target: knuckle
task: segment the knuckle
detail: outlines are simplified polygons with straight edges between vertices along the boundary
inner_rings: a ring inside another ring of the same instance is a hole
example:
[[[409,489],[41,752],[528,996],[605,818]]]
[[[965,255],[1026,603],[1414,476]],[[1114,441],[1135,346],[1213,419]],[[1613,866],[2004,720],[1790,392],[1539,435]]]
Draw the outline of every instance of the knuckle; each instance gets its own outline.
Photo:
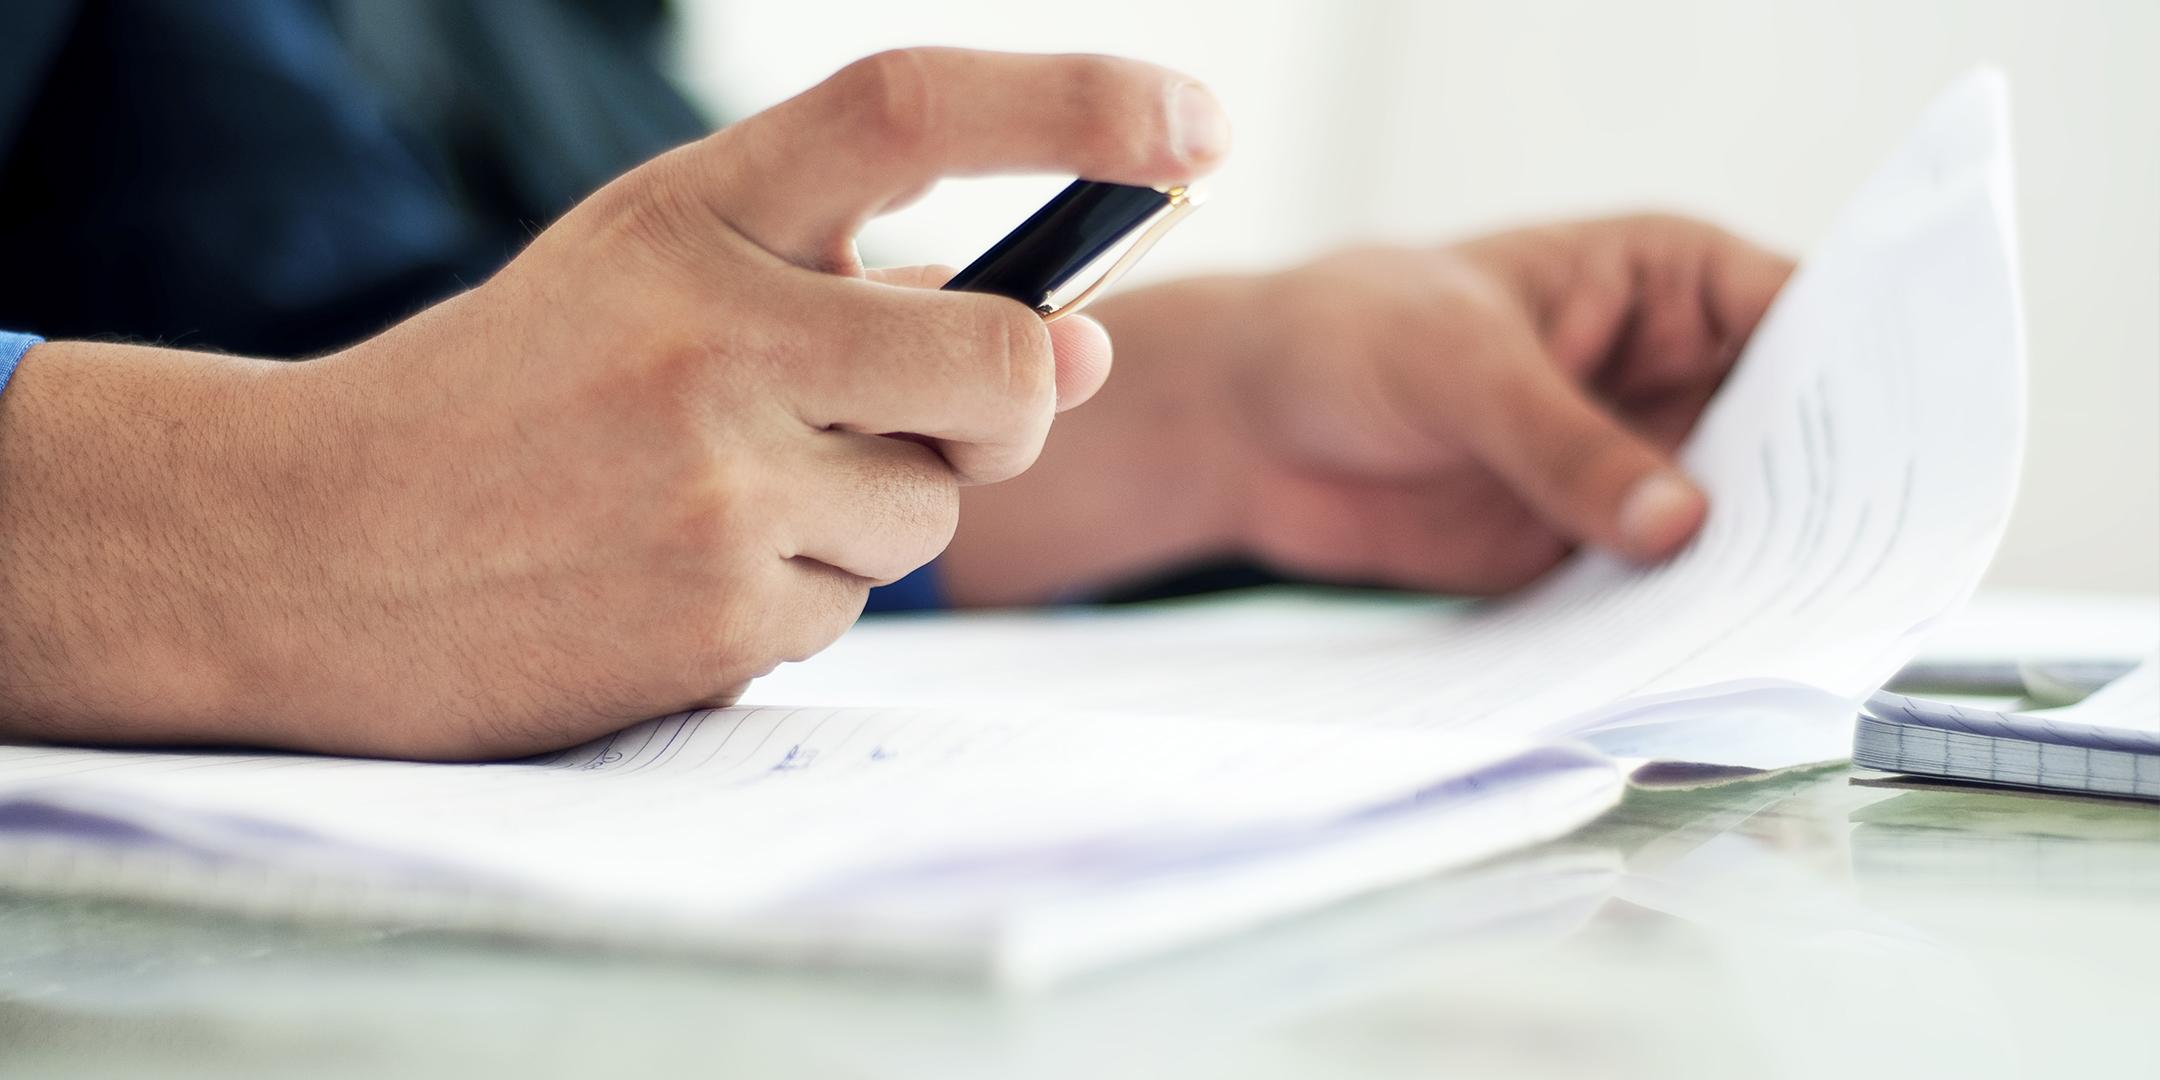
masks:
[[[1622,227],[1635,231],[1697,231],[1701,226],[1700,222],[1680,214],[1660,209],[1641,209],[1621,216],[1616,220]]]
[[[959,486],[957,476],[941,462],[932,462],[936,455],[922,448],[921,458],[904,468],[891,485],[894,507],[895,535],[899,540],[901,563],[889,580],[895,580],[934,559],[950,542],[956,532],[959,519]]]
[[[1426,329],[1486,325],[1515,315],[1521,308],[1519,297],[1505,280],[1468,260],[1455,256],[1436,259],[1426,265],[1427,275],[1416,282],[1428,299],[1425,304],[1403,303],[1407,315],[1422,314],[1426,322]]]
[[[994,483],[1009,479],[1021,471],[1010,463],[1010,451],[994,445],[959,443],[948,447],[946,451],[959,483],[971,485]]]
[[[696,558],[709,559],[713,553],[743,548],[766,495],[754,470],[737,467],[724,461],[711,461],[705,468],[695,471],[681,491],[669,541],[672,548]]]
[[[656,328],[651,344],[642,351],[625,392],[636,396],[638,406],[649,413],[655,412],[673,421],[686,422],[695,410],[680,407],[705,391],[712,380],[712,373],[723,366],[723,359],[732,351],[726,341],[696,333]]]
[[[983,324],[977,337],[988,347],[1001,398],[1024,422],[1055,407],[1055,364],[1048,330],[1041,318],[1021,305],[999,301],[977,305]]]
[[[859,120],[863,133],[888,154],[903,156],[921,152],[933,144],[941,130],[940,97],[922,49],[896,49],[877,53],[850,64],[832,79],[835,91]]]
[[[1637,268],[1670,279],[1676,276],[1690,277],[1702,257],[1733,243],[1736,238],[1719,226],[1705,220],[1667,211],[1652,210],[1639,212],[1615,220],[1618,230],[1627,240],[1626,247],[1640,254],[1633,261]]]
[[[1047,328],[1038,316],[1019,304],[987,299],[973,308],[977,322],[975,333],[986,397],[977,422],[984,434],[979,453],[965,457],[964,478],[972,482],[993,482],[1011,477],[1027,467],[1046,432],[1056,406],[1055,364]]]
[[[705,171],[698,165],[702,144],[691,144],[663,153],[600,191],[590,200],[594,213],[604,224],[604,234],[613,233],[631,251],[656,253],[680,261],[698,262],[710,256],[698,238],[708,235],[703,225],[719,217],[708,191]]]
[[[958,526],[958,477],[933,451],[918,447],[923,459],[881,467],[873,485],[878,506],[874,515],[880,526],[884,547],[881,564],[868,574],[882,584],[897,580],[935,558],[950,541]]]
[[[896,455],[862,462],[855,482],[860,512],[874,530],[879,545],[875,556],[847,569],[885,585],[935,558],[952,538],[958,523],[958,479],[934,450],[912,441],[893,439]]]
[[[1683,214],[1664,210],[1652,210],[1639,213],[1635,218],[1637,228],[1647,232],[1668,236],[1682,240],[1702,241],[1722,235],[1723,230],[1710,222]]]

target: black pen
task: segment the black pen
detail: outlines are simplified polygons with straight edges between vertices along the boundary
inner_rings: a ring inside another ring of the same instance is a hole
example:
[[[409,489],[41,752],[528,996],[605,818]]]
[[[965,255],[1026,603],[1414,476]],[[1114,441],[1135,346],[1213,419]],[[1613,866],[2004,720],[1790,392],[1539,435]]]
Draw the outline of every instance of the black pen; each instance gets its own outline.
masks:
[[[988,293],[1018,300],[1052,321],[1077,311],[1124,272],[1173,225],[1198,205],[1189,187],[1155,188],[1077,179],[948,282],[944,289]],[[1054,307],[1051,299],[1083,271],[1108,255],[1129,237],[1134,239],[1099,277],[1071,299]]]

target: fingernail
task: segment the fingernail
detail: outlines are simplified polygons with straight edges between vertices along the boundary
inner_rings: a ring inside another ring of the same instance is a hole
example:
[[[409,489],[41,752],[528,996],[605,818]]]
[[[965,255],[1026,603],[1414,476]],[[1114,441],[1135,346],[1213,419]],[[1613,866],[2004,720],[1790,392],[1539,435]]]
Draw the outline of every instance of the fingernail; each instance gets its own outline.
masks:
[[[1630,555],[1646,559],[1660,558],[1672,552],[1693,533],[1703,512],[1702,497],[1686,479],[1671,471],[1660,471],[1640,480],[1623,502],[1619,522],[1623,540]]]
[[[1175,89],[1171,113],[1174,145],[1178,154],[1187,162],[1210,162],[1222,157],[1228,152],[1231,134],[1228,118],[1212,93],[1198,83],[1182,83]]]

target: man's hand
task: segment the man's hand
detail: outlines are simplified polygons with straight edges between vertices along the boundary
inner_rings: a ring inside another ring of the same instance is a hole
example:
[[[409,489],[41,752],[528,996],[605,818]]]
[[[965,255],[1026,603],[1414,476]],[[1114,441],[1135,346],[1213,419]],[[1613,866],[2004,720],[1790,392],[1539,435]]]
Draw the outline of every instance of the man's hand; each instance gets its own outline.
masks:
[[[907,288],[863,275],[851,242],[858,227],[947,174],[1039,169],[1134,183],[1181,183],[1211,168],[1228,148],[1219,106],[1191,80],[1149,65],[1097,57],[1031,57],[923,49],[873,56],[787,103],[634,170],[575,209],[493,280],[340,354],[297,366],[120,346],[55,343],[33,348],[0,405],[0,732],[64,739],[243,743],[419,757],[503,756],[568,745],[655,714],[731,698],[748,679],[823,648],[856,618],[869,586],[898,578],[938,554],[954,528],[958,486],[1013,477],[1034,459],[1055,410],[1089,397],[1108,370],[1101,326],[1071,319],[1054,328],[1009,299]]]
[[[962,602],[1008,603],[1038,600],[1187,557],[1241,554],[1301,576],[1469,593],[1497,593],[1525,584],[1586,543],[1647,561],[1670,555],[1700,527],[1706,501],[1670,460],[1792,268],[1789,261],[1704,224],[1666,217],[1637,217],[1519,230],[1448,247],[1356,249],[1272,277],[1199,279],[1138,291],[1095,308],[1119,342],[1121,374],[1091,407],[1062,421],[1040,464],[1018,482],[968,493],[962,527],[942,567],[949,587]]]

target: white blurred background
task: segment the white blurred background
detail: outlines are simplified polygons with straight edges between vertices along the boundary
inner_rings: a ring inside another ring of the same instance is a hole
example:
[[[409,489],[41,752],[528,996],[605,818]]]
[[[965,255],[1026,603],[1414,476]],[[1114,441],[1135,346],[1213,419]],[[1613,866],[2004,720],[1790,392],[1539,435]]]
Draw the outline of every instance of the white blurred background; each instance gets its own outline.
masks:
[[[2033,369],[2031,445],[2018,510],[1990,581],[1999,585],[2160,590],[2160,3],[2153,0],[1633,0],[1079,0],[1059,4],[990,0],[683,0],[683,75],[719,117],[743,116],[802,89],[853,58],[895,45],[947,44],[1019,50],[1111,52],[1153,60],[1199,76],[1220,94],[1237,122],[1238,151],[1212,188],[1214,200],[1143,265],[1147,275],[1282,264],[1353,238],[1437,240],[1548,217],[1656,207],[1699,215],[1800,253],[1937,90],[1977,62],[2003,66],[2012,88]],[[865,236],[864,249],[884,261],[965,263],[1061,185],[1056,178],[952,182]]]

